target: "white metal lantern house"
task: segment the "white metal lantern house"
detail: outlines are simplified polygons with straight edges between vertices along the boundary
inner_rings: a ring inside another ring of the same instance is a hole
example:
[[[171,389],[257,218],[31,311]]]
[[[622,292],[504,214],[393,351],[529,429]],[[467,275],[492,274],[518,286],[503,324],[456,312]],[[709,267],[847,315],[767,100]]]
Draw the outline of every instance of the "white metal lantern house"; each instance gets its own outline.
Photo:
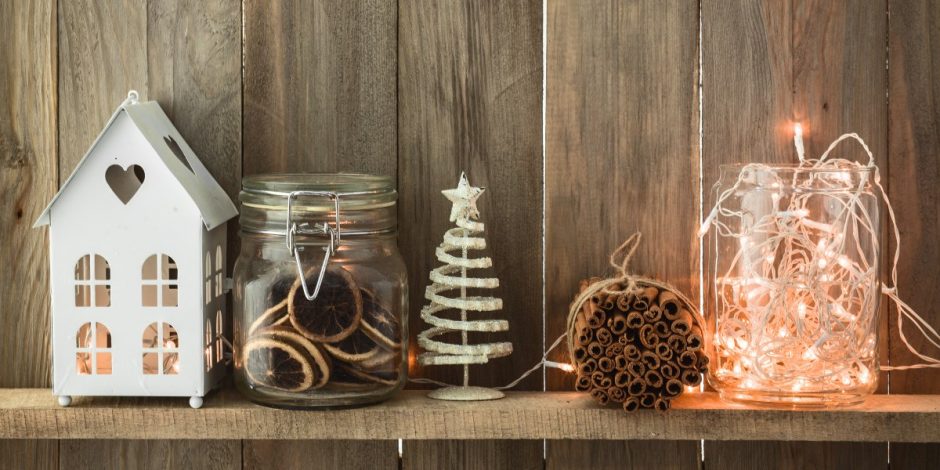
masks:
[[[36,222],[35,227],[50,224],[53,373],[53,392],[63,407],[71,403],[71,396],[185,396],[194,408],[201,407],[202,397],[217,385],[224,376],[223,349],[226,222],[238,213],[233,203],[199,160],[156,102],[138,102],[135,91],[116,110],[95,142]]]

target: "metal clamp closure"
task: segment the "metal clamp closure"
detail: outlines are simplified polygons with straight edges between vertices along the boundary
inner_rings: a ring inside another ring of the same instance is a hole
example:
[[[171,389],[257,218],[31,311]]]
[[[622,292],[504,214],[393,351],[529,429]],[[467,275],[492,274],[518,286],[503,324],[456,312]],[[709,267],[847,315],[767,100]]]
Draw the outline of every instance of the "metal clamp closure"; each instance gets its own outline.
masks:
[[[336,247],[341,240],[341,232],[339,202],[339,194],[334,192],[308,191],[292,191],[287,196],[286,233],[286,240],[287,248],[294,255],[300,282],[305,298],[309,301],[316,299],[319,293],[330,257],[335,254]],[[292,212],[293,199],[299,196],[328,197],[334,202],[334,223],[332,227],[326,222],[314,226],[314,230],[305,230],[306,224],[299,226],[293,221]],[[322,261],[316,285],[312,293],[310,293],[306,278],[305,271],[301,262],[299,253],[303,247],[296,244],[294,238],[296,234],[314,234],[318,232],[329,235],[329,245],[323,248],[325,253]]]

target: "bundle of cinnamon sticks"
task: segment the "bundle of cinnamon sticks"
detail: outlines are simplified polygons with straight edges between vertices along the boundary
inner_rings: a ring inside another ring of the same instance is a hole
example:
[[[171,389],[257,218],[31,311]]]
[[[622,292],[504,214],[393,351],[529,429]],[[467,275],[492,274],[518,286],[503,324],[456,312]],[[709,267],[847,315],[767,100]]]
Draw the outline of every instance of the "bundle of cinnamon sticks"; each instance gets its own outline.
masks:
[[[701,328],[685,303],[674,292],[656,287],[642,285],[636,290],[624,293],[622,286],[614,285],[595,293],[585,301],[574,323],[572,354],[577,372],[576,390],[589,393],[601,406],[612,402],[621,404],[625,411],[632,412],[640,408],[653,408],[666,412],[672,400],[683,392],[685,387],[699,385],[708,365],[708,358],[704,352],[704,339]],[[598,279],[581,281],[581,293]]]

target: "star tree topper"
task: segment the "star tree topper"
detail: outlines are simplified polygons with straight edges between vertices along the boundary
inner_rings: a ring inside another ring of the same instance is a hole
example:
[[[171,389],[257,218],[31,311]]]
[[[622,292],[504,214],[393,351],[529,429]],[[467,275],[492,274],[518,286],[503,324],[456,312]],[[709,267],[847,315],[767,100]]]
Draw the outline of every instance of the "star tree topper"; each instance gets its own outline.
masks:
[[[486,189],[471,186],[466,177],[464,172],[462,172],[457,188],[453,189],[443,190],[442,194],[453,203],[449,221],[454,222],[461,220],[477,219],[480,215],[476,205],[477,200]]]

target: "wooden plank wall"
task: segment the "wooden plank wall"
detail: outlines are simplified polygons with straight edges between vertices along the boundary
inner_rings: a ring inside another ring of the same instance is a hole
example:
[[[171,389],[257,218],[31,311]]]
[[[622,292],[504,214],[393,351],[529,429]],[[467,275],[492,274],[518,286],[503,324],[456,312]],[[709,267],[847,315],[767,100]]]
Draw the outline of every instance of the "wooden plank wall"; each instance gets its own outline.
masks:
[[[475,382],[502,385],[537,361],[545,344],[561,333],[564,312],[580,278],[607,273],[606,254],[634,230],[646,236],[632,267],[638,272],[663,277],[697,295],[699,253],[694,231],[721,162],[792,160],[790,125],[797,119],[805,124],[808,152],[816,155],[841,132],[858,131],[875,152],[901,225],[900,293],[934,325],[940,324],[935,285],[940,276],[940,253],[934,243],[940,231],[940,5],[931,0],[656,0],[366,1],[158,0],[7,0],[0,3],[0,54],[0,256],[9,266],[0,276],[0,387],[50,386],[46,236],[28,228],[130,87],[159,102],[233,199],[242,175],[274,171],[362,171],[396,176],[400,193],[401,244],[409,266],[412,295],[411,332],[425,328],[417,315],[436,244],[447,226],[448,203],[438,194],[465,169],[473,183],[488,187],[480,208],[512,331],[502,336],[517,347],[513,356],[471,371]],[[459,468],[580,468],[887,467],[889,445],[849,443],[619,442],[551,441],[533,441],[406,441],[400,462],[396,442],[213,441],[104,442],[0,441],[0,468],[186,467],[193,468],[301,468],[318,461],[322,468]],[[885,393],[940,393],[940,374],[924,370],[882,374]],[[930,468],[940,457],[940,445],[891,444],[891,468]],[[897,339],[898,324],[891,309],[882,334],[885,362],[904,365],[916,360]],[[571,379],[554,371],[532,375],[520,389],[568,389]],[[456,381],[457,369],[419,367],[411,360],[412,374]],[[906,327],[915,347],[930,346]]]

